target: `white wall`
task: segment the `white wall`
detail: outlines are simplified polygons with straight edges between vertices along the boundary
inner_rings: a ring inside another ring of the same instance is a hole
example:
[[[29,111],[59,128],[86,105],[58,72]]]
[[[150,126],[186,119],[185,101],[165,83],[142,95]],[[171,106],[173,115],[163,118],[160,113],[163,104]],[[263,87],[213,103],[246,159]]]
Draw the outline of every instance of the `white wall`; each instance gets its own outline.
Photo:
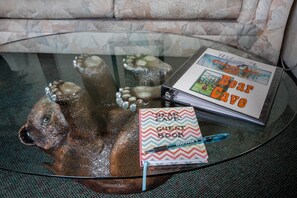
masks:
[[[283,46],[282,50],[282,54],[281,52],[284,62],[291,68],[293,68],[294,66],[293,72],[295,75],[296,77],[297,75],[297,66],[295,67],[294,67],[297,63],[297,2],[296,0],[293,4],[290,15],[290,19],[287,24],[286,34],[285,34]]]

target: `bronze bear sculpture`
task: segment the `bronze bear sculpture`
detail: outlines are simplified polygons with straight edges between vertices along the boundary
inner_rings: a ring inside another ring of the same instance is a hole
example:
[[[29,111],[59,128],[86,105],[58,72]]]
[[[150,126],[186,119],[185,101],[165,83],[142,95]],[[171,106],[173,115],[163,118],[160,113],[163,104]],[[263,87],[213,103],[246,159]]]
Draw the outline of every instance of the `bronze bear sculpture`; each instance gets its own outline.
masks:
[[[54,161],[52,164],[45,164],[46,167],[57,175],[76,176],[89,177],[86,179],[78,179],[79,182],[97,192],[112,193],[126,193],[141,192],[141,178],[133,178],[97,179],[94,177],[103,176],[121,177],[130,176],[137,176],[141,175],[141,168],[139,164],[138,137],[138,118],[137,113],[121,109],[114,103],[117,90],[112,75],[111,75],[105,62],[99,56],[79,56],[74,61],[74,66],[81,76],[84,85],[84,89],[73,83],[60,80],[49,84],[45,89],[46,95],[36,103],[28,116],[27,121],[19,132],[19,138],[23,144],[37,146],[52,157]],[[133,100],[139,107],[142,103],[141,97],[144,93],[144,99],[150,99],[159,96],[159,88],[141,87],[137,87],[134,89],[128,89],[124,90],[132,93],[137,96],[137,100]],[[156,176],[147,178],[147,189],[152,189],[165,182],[171,176]]]

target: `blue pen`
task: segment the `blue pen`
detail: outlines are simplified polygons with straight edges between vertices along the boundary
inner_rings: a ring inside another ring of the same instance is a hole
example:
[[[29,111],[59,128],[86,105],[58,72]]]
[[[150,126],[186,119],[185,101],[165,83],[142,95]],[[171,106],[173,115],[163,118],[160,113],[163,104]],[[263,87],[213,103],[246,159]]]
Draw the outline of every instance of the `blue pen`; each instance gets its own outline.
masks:
[[[203,142],[207,144],[208,143],[212,143],[220,141],[226,139],[229,135],[229,133],[219,133],[221,134],[217,134],[203,137],[203,138],[189,140],[189,141],[182,142],[178,142],[173,144],[166,145],[158,147],[155,147],[146,151],[146,153],[153,153],[168,150],[182,147],[187,146],[189,146],[201,143]]]

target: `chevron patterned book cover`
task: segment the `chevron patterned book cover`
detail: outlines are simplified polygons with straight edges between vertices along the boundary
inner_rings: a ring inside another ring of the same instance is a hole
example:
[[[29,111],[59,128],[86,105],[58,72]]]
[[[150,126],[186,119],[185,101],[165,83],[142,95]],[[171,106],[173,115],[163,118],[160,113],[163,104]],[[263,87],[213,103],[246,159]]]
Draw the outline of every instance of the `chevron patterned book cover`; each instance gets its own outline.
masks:
[[[196,116],[195,111],[193,107],[175,107],[173,108],[157,108],[139,109],[139,136],[140,164],[142,167],[144,162],[147,162],[149,166],[164,165],[203,163],[208,163],[208,155],[204,143]]]

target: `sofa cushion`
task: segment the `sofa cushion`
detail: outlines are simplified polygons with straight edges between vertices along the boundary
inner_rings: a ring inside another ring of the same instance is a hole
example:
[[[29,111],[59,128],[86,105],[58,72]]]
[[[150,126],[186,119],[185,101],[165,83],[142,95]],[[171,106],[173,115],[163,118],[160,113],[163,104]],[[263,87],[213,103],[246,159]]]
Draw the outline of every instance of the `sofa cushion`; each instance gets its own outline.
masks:
[[[110,18],[114,16],[113,11],[113,0],[0,0],[0,18],[16,18],[39,19],[61,19],[84,18]]]
[[[142,19],[206,19],[237,19],[240,13],[242,4],[242,0],[149,0],[115,0],[115,17],[121,19],[127,18]]]

